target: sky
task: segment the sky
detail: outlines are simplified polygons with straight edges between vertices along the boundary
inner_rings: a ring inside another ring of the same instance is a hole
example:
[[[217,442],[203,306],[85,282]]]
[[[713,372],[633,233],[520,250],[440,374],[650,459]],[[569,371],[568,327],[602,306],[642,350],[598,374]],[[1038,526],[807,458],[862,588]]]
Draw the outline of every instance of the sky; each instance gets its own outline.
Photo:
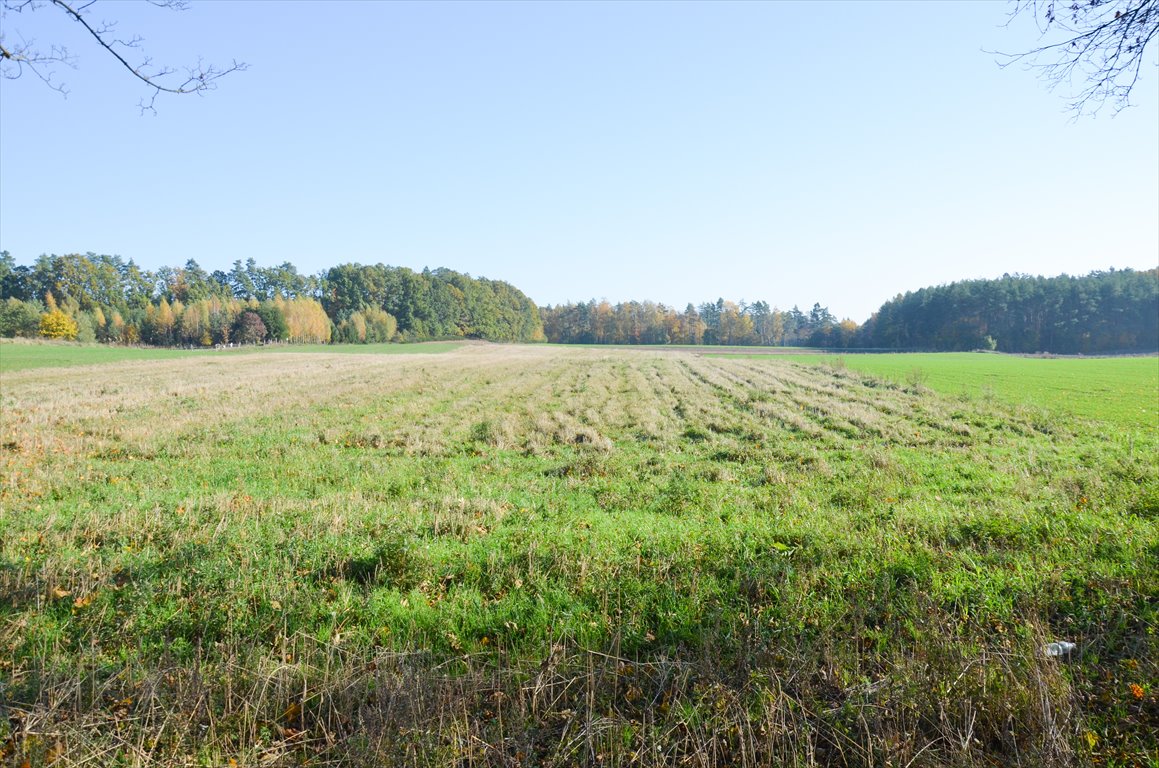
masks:
[[[4,35],[68,46],[77,66],[55,71],[66,98],[31,75],[0,81],[0,248],[25,265],[45,253],[113,253],[149,269],[195,261],[210,272],[253,257],[263,267],[289,262],[306,274],[349,262],[450,269],[512,283],[541,305],[595,299],[656,301],[679,308],[721,298],[807,309],[816,302],[859,322],[899,293],[963,279],[1159,266],[1159,68],[1152,50],[1128,110],[1073,120],[1066,98],[1017,66],[1001,69],[992,51],[1029,50],[1040,38],[1031,18],[1009,19],[1003,2],[677,2],[297,2],[194,0],[183,13],[137,3],[102,0],[89,11],[94,20],[116,20],[120,36],[141,35],[143,51],[159,64],[248,63],[205,96],[159,96],[154,115],[137,108],[150,92],[53,7],[3,17]]]

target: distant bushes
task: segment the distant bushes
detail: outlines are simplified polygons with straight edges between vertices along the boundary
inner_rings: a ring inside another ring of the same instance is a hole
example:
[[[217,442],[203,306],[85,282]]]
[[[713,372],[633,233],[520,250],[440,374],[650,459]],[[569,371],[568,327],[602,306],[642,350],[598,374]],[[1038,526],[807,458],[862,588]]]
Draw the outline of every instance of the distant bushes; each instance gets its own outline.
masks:
[[[49,339],[72,340],[76,339],[78,334],[78,322],[67,315],[56,307],[40,316],[38,325],[39,335]]]
[[[336,341],[347,343],[377,343],[394,341],[397,335],[398,327],[397,320],[390,314],[380,309],[372,307],[368,307],[362,310],[354,312],[339,325],[335,337]]]
[[[39,335],[40,317],[45,308],[39,302],[27,301],[21,301],[15,298],[9,298],[0,303],[0,337],[31,337]]]
[[[262,302],[213,297],[184,305],[179,300],[171,304],[163,297],[157,305],[147,305],[139,333],[142,342],[159,346],[206,346],[231,343],[250,344],[283,341],[294,343],[315,343],[329,341],[331,331],[329,321],[320,305],[312,299],[275,300]]]

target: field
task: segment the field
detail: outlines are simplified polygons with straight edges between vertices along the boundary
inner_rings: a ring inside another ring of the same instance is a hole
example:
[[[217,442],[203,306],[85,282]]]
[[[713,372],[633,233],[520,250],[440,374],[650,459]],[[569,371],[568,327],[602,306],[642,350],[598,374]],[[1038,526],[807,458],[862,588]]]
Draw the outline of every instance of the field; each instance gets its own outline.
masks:
[[[154,360],[174,360],[187,357],[218,358],[222,356],[262,354],[286,350],[278,345],[245,348],[178,350],[89,344],[34,342],[3,340],[0,344],[0,374],[36,368],[55,367],[69,367],[127,361]],[[460,342],[429,342],[419,344],[397,345],[298,345],[293,348],[296,353],[323,352],[330,354],[436,354],[452,350],[460,346]]]
[[[961,383],[939,392],[935,360],[909,382],[795,358],[713,358],[682,352],[468,344],[427,349],[430,354],[343,354],[333,349],[171,354],[160,359],[78,360],[83,368],[22,364],[27,345],[1,346],[0,518],[0,755],[15,765],[394,766],[1155,766],[1159,757],[1159,571],[1159,430],[1131,409],[1154,407],[1159,391],[1139,392],[1106,361],[1085,361],[1106,390],[1089,411],[1068,396],[1049,401],[1056,376],[1018,378],[1020,397],[1008,398],[981,355],[955,361]],[[1043,653],[1052,640],[1076,644],[1060,658]]]
[[[908,354],[798,355],[793,360],[847,368],[904,385],[920,384],[943,394],[1000,399],[1015,404],[1040,407],[1074,417],[1100,419],[1129,428],[1154,429],[1159,425],[1159,357],[1085,358],[1033,358],[994,354],[964,353]]]

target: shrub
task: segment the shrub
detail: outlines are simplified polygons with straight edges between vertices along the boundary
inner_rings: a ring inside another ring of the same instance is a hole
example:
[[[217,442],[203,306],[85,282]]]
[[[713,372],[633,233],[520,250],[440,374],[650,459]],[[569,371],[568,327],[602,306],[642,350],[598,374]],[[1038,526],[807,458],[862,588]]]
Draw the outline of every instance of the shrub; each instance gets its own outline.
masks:
[[[240,314],[234,324],[232,331],[233,339],[240,344],[258,344],[267,337],[267,328],[259,315],[255,311],[247,310]]]
[[[39,321],[39,331],[41,336],[51,339],[70,340],[75,340],[78,333],[78,325],[76,321],[66,315],[60,309],[54,309],[41,315]]]
[[[367,308],[362,312],[366,326],[366,342],[371,343],[389,342],[395,339],[397,331],[397,321],[392,315],[383,310],[376,308]]]
[[[267,337],[274,341],[286,341],[289,337],[289,330],[284,313],[274,303],[264,303],[252,311],[260,317],[266,328]]]
[[[17,336],[26,337],[33,337],[39,334],[40,328],[40,318],[43,308],[35,302],[27,301],[21,301],[15,298],[10,298],[0,304],[0,336],[9,338]]]
[[[85,343],[95,343],[97,339],[95,329],[93,318],[89,313],[80,313],[76,318],[77,331],[76,340]]]
[[[335,339],[342,343],[365,343],[367,340],[367,331],[365,319],[361,312],[355,312],[337,327]]]
[[[914,367],[906,376],[906,384],[908,389],[913,392],[918,393],[925,391],[928,378],[927,374],[919,367]]]

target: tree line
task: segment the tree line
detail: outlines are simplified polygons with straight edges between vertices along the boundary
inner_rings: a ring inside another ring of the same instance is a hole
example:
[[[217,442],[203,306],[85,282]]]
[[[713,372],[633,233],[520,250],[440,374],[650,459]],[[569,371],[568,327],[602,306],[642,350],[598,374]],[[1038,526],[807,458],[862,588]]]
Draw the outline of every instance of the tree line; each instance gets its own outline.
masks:
[[[994,349],[1013,353],[1087,354],[1159,351],[1159,269],[1136,271],[1128,269],[1093,272],[1085,276],[1038,277],[1026,275],[1004,275],[1001,279],[963,281],[906,293],[887,302],[859,329],[859,346],[940,350]]]
[[[861,326],[847,319],[838,322],[829,309],[818,303],[807,314],[795,307],[785,312],[763,301],[735,303],[721,299],[696,306],[688,304],[684,311],[647,301],[570,303],[541,309],[547,340],[560,343],[629,344],[785,345],[835,349],[888,349],[918,351],[993,350],[1016,353],[1099,354],[1159,351],[1159,269],[1143,271],[1124,270],[1094,272],[1082,277],[1063,276],[1047,278],[1024,275],[1004,275],[1001,279],[962,281],[899,295],[886,303]]]
[[[70,340],[165,346],[201,346],[279,342],[302,343],[365,343],[471,337],[495,341],[543,341],[542,324],[537,306],[513,285],[443,269],[416,272],[407,268],[378,265],[343,264],[314,275],[303,275],[290,263],[260,268],[253,259],[235,262],[231,270],[208,272],[191,259],[182,267],[166,267],[150,272],[116,256],[92,254],[42,255],[31,265],[18,265],[10,254],[0,251],[0,336],[34,336]]]
[[[612,305],[605,300],[597,303],[594,299],[586,303],[571,303],[541,308],[547,340],[557,343],[603,344],[771,345],[847,346],[853,343],[858,327],[851,319],[838,322],[829,309],[817,303],[807,314],[795,306],[790,310],[781,311],[762,301],[752,303],[727,301],[723,299],[694,306],[690,302],[683,311],[659,303],[630,301]]]
[[[720,299],[679,309],[650,301],[592,301],[539,307],[513,285],[440,268],[420,271],[383,265],[341,264],[313,275],[302,274],[290,263],[260,268],[253,259],[235,262],[230,270],[207,272],[191,259],[183,266],[147,271],[119,257],[93,254],[43,255],[30,265],[18,265],[10,254],[0,251],[0,336],[22,336],[164,346],[205,346],[239,343],[364,343],[462,338],[498,341],[593,344],[790,345],[824,348],[942,351],[986,349],[1018,353],[1088,354],[1159,351],[1159,270],[1107,270],[1079,277],[1010,275],[994,280],[961,281],[902,294],[887,302],[863,324],[838,319],[818,302],[809,311],[781,310],[764,301],[749,303]]]

